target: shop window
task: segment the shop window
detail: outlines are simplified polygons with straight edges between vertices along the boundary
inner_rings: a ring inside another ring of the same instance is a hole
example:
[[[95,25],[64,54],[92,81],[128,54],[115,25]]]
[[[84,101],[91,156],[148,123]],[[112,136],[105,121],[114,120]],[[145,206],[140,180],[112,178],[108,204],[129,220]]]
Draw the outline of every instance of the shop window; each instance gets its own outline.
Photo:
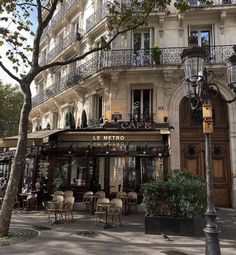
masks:
[[[54,190],[63,190],[67,188],[68,186],[68,176],[69,160],[67,159],[62,159],[62,158],[57,160],[57,164],[55,168],[53,179],[53,186]]]
[[[144,89],[140,90],[136,89],[131,91],[131,121],[152,121],[152,97],[153,93],[152,89]]]
[[[74,158],[72,161],[71,180],[71,184],[75,186],[81,186],[85,187],[86,183],[87,164],[87,157],[82,157],[82,156],[78,158]]]

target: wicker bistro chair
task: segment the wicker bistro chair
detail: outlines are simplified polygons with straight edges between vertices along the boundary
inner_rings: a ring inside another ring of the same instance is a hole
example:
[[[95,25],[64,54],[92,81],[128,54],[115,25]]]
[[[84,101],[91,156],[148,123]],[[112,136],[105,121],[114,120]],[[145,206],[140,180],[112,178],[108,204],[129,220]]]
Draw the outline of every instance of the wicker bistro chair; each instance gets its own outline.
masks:
[[[96,197],[101,198],[105,198],[106,195],[104,191],[97,191],[95,194]]]
[[[128,200],[128,196],[127,193],[123,191],[119,191],[118,193],[117,191],[116,198],[120,198],[122,200],[123,204],[123,208],[122,210],[124,215],[126,215],[128,212],[128,202],[127,204]]]
[[[84,193],[83,196],[83,203],[87,206],[85,207],[89,210],[91,210],[91,209],[93,205],[92,202],[93,204],[94,195],[93,197],[94,193],[92,191],[88,191]]]
[[[103,216],[106,220],[107,214],[106,216],[107,212],[107,208],[102,206],[101,203],[108,203],[110,202],[109,198],[99,198],[97,201],[95,215],[95,225],[97,224],[98,218],[100,222],[102,219]]]
[[[117,218],[118,224],[121,225],[121,218],[123,202],[122,199],[118,198],[115,198],[111,200],[111,203],[115,204],[113,205],[109,208],[108,217],[108,219],[112,218],[111,219],[113,225],[115,223],[116,226],[115,218]]]
[[[60,195],[54,195],[52,201],[44,201],[42,202],[43,206],[47,209],[48,215],[48,220],[50,223],[50,217],[51,213],[54,213],[55,215],[55,221],[57,221],[57,216],[61,209],[63,205],[64,200],[64,196]]]
[[[29,193],[22,201],[22,205],[23,209],[27,210],[35,208],[36,211],[37,209],[37,194]]]
[[[62,207],[59,209],[59,213],[60,213],[62,220],[63,218],[63,213],[65,217],[65,219],[67,222],[68,224],[69,220],[69,216],[71,215],[71,219],[73,220],[73,209],[75,198],[76,197],[70,196],[69,197],[65,197]]]
[[[54,191],[53,196],[55,196],[59,195],[64,196],[64,192],[59,190],[55,190],[57,191]]]
[[[71,190],[66,190],[64,193],[64,197],[66,198],[67,197],[73,197],[73,191]]]
[[[132,206],[135,207],[135,211],[137,214],[137,197],[138,197],[136,192],[129,192],[128,195],[127,203],[128,205],[128,212],[130,213],[131,208]]]
[[[0,193],[0,208],[1,208],[5,194],[5,191],[1,190]]]
[[[123,191],[119,191],[118,193],[117,191],[116,198],[119,198],[124,196],[127,196],[127,193]]]

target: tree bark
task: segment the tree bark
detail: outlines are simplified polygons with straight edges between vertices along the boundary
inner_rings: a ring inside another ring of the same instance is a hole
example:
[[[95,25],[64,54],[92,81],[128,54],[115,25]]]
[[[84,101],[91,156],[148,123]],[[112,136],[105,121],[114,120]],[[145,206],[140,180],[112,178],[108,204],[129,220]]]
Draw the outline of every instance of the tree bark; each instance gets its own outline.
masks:
[[[27,139],[28,125],[29,119],[28,121],[29,114],[31,110],[31,96],[30,85],[31,81],[25,84],[21,87],[24,97],[24,102],[21,111],[19,127],[19,136],[15,154],[11,168],[10,174],[7,187],[5,194],[4,199],[0,213],[0,236],[2,237],[8,235],[12,214],[14,207],[16,197],[18,192],[18,188],[21,176],[24,171],[27,146]]]

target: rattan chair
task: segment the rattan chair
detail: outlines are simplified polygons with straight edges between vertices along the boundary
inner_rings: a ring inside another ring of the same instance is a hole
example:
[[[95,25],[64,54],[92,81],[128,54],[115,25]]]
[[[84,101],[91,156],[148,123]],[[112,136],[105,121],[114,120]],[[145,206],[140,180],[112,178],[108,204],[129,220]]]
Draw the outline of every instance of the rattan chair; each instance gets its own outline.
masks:
[[[89,210],[91,210],[91,209],[93,205],[92,202],[93,204],[93,199],[94,199],[93,195],[94,195],[92,191],[88,191],[84,193],[83,196],[83,203],[87,206],[85,207]]]
[[[117,191],[116,198],[119,198],[123,196],[127,196],[127,193],[123,191],[119,191],[118,193]]]
[[[64,192],[59,190],[55,190],[57,191],[54,191],[53,196],[61,195],[64,196]]]
[[[71,190],[68,190],[64,191],[64,195],[65,199],[67,197],[73,197],[73,191]]]
[[[63,213],[65,217],[65,219],[68,224],[69,220],[69,216],[71,215],[71,219],[73,220],[73,207],[75,199],[75,197],[71,196],[68,197],[65,197],[64,202],[62,208],[59,209],[59,213],[60,213],[62,220],[63,218]]]
[[[58,212],[59,212],[63,205],[64,200],[64,196],[60,195],[55,195],[54,197],[53,195],[53,200],[51,201],[44,201],[42,202],[43,206],[47,209],[48,215],[48,221],[50,221],[50,217],[51,213],[54,213],[55,215],[55,220],[56,220]]]
[[[109,208],[108,216],[109,220],[111,217],[111,221],[113,225],[114,224],[117,225],[115,220],[117,217],[117,221],[120,226],[121,224],[121,218],[123,202],[122,199],[118,198],[115,198],[111,200],[112,201],[110,202],[115,204],[113,205]]]
[[[0,208],[1,208],[5,194],[5,191],[1,190],[0,193]]]
[[[105,198],[106,196],[105,192],[103,191],[97,191],[95,194],[96,197],[101,198]]]
[[[104,217],[105,220],[106,218],[107,208],[101,205],[101,203],[108,203],[110,202],[109,198],[99,198],[97,201],[96,205],[95,218],[95,225],[96,225],[98,220],[101,221],[102,221],[102,217]]]
[[[26,198],[22,200],[22,205],[23,209],[28,210],[35,208],[33,209],[37,210],[37,194],[34,194],[30,193],[25,197]]]
[[[129,214],[131,210],[131,207],[135,207],[135,211],[137,214],[137,193],[135,192],[129,192],[128,195],[127,203],[128,205],[128,210]]]

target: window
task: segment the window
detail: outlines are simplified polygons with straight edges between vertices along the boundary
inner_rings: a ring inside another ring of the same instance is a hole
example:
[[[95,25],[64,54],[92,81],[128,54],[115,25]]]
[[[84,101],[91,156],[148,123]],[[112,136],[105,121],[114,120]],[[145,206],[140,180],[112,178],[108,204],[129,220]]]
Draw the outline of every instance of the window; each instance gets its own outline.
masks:
[[[153,92],[152,89],[141,89],[143,90],[133,89],[131,95],[131,120],[134,121],[152,121],[152,96]]]
[[[100,95],[97,94],[93,96],[93,107],[92,112],[93,110],[92,119],[90,121],[92,126],[96,126],[102,123],[103,123],[103,97],[104,96]]]
[[[190,36],[193,37],[199,38],[198,39],[198,44],[199,46],[203,46],[207,47],[210,46],[210,31],[208,30],[193,30],[190,32]]]
[[[142,65],[149,64],[150,62],[150,49],[153,45],[153,30],[151,27],[149,30],[135,31],[133,33],[133,40],[132,47],[134,51],[134,64],[139,66]]]
[[[194,27],[190,27],[189,32],[189,36],[198,38],[197,39],[199,47],[200,46],[202,46],[206,48],[206,61],[209,62],[213,60],[214,58],[214,48],[210,47],[214,44],[213,37],[213,32],[212,34],[213,29],[212,25],[206,25],[208,26]]]

